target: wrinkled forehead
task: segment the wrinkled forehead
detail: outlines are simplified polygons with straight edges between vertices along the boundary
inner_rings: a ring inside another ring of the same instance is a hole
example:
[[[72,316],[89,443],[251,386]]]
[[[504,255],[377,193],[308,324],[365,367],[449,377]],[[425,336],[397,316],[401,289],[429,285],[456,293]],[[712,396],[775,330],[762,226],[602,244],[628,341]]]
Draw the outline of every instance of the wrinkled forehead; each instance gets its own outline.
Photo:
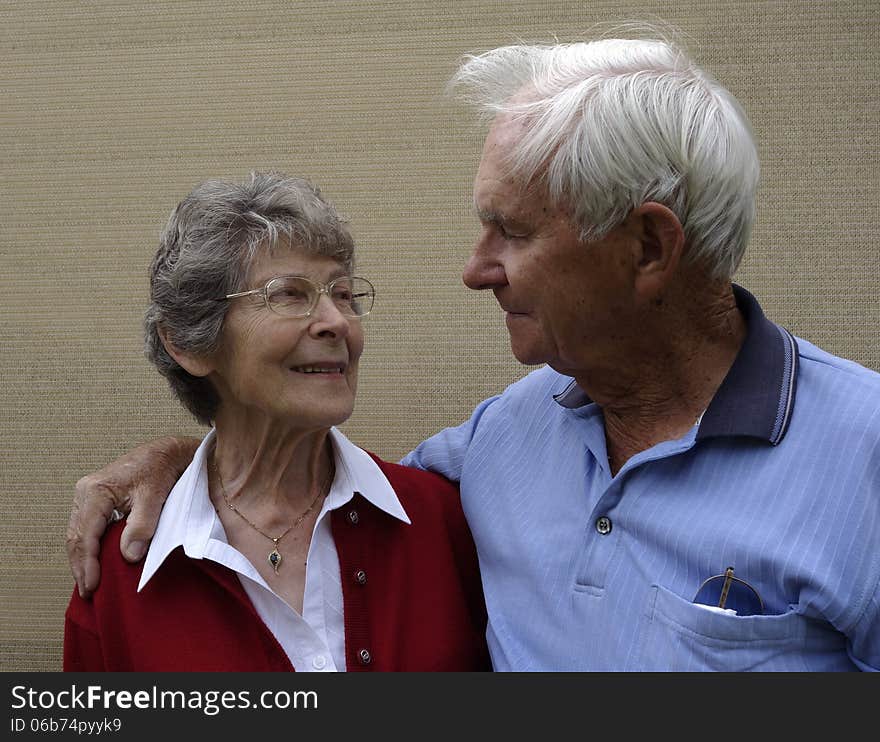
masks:
[[[275,240],[265,237],[257,243],[257,249],[270,254],[296,252],[306,255],[326,257],[331,257],[340,262],[350,262],[354,260],[355,247],[352,236],[345,230],[341,229],[325,230],[316,229],[299,232],[295,226],[289,233],[285,231],[279,231]]]
[[[500,180],[509,186],[523,192],[537,193],[543,186],[543,173],[538,173],[527,181],[516,172],[515,156],[518,148],[530,129],[527,119],[513,114],[500,114],[492,122],[485,138],[477,171],[477,178]]]
[[[487,132],[482,152],[483,158],[488,154],[494,157],[506,158],[512,153],[515,147],[524,137],[528,131],[529,127],[527,119],[523,116],[510,113],[502,113],[495,117],[492,121]]]
[[[277,275],[300,275],[324,282],[330,279],[351,273],[350,266],[336,257],[325,254],[283,234],[274,244],[264,241],[257,246],[247,266],[245,266],[248,284],[262,283]]]
[[[478,215],[501,213],[514,210],[542,211],[555,210],[558,205],[553,203],[543,173],[527,179],[516,171],[512,156],[516,145],[524,130],[524,125],[519,121],[506,118],[495,121],[487,134],[473,185],[473,197],[474,211]]]

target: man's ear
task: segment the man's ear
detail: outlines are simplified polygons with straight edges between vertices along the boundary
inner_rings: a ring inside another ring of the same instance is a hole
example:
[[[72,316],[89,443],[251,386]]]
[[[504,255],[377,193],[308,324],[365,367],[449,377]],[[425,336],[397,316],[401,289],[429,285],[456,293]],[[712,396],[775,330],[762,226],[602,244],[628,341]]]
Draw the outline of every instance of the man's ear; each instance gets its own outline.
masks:
[[[679,265],[684,251],[684,235],[683,228],[677,216],[667,207],[655,202],[647,202],[634,210],[633,215],[641,221],[641,243],[636,262],[635,288],[638,294],[649,300],[659,296],[672,280]]]
[[[160,339],[167,353],[185,370],[193,376],[198,377],[203,377],[207,376],[214,370],[214,366],[210,358],[200,355],[196,355],[188,351],[181,350],[170,340],[164,328],[160,326],[157,329]]]

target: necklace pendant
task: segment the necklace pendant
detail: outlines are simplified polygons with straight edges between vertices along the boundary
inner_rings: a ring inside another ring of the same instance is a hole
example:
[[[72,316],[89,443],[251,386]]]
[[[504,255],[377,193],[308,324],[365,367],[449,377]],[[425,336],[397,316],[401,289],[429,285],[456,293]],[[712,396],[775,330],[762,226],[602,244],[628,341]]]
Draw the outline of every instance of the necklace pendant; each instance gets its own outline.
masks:
[[[274,570],[275,574],[279,574],[279,567],[281,563],[282,559],[282,555],[278,552],[276,547],[268,556],[268,561]]]

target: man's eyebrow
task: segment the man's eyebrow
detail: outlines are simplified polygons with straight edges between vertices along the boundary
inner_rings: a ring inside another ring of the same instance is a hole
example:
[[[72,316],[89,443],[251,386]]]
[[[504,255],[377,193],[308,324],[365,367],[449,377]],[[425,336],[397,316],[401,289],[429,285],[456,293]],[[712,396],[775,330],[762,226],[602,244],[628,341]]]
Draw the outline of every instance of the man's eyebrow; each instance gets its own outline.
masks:
[[[498,210],[486,210],[475,206],[474,211],[476,216],[482,225],[492,225],[503,228],[505,231],[512,230],[519,230],[530,231],[532,228],[529,221],[522,218],[517,218],[504,213]]]
[[[479,221],[483,223],[499,224],[505,222],[505,216],[500,212],[492,210],[492,211],[481,208],[474,204],[474,212]]]

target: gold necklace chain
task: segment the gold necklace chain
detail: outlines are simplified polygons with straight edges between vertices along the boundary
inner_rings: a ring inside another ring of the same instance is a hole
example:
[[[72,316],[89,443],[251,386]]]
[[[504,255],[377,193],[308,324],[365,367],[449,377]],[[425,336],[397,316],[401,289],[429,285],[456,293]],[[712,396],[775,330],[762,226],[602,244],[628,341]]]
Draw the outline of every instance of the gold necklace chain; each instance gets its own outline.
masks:
[[[332,482],[334,471],[334,467],[332,461],[326,477],[315,498],[306,510],[296,518],[294,522],[279,536],[274,537],[266,533],[235,506],[230,501],[227,496],[224,483],[217,464],[215,455],[212,459],[212,464],[220,486],[221,495],[226,505],[256,531],[266,538],[272,541],[274,548],[268,555],[267,560],[274,570],[275,574],[279,574],[279,567],[282,561],[282,556],[278,549],[279,542],[292,530],[301,524],[306,517],[312,510],[320,498],[327,493]]]

